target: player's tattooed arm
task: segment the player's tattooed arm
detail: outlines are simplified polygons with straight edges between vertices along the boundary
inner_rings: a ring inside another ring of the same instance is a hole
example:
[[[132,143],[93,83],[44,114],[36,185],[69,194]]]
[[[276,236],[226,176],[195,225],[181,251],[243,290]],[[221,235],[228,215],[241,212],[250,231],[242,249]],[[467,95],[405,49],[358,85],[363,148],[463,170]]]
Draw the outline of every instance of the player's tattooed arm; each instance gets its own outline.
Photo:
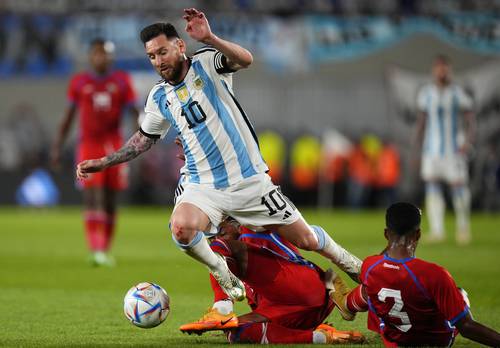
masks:
[[[122,148],[107,156],[97,159],[86,160],[78,164],[76,172],[77,178],[84,179],[88,177],[90,173],[98,172],[108,167],[121,163],[129,161],[133,159],[142,153],[150,149],[151,147],[157,140],[146,136],[139,131],[137,131],[127,142]]]
[[[153,144],[158,140],[146,136],[139,131],[137,131],[127,142],[122,148],[115,152],[103,158],[103,165],[106,167],[112,166],[121,163],[129,161],[133,159],[142,153],[150,149]]]

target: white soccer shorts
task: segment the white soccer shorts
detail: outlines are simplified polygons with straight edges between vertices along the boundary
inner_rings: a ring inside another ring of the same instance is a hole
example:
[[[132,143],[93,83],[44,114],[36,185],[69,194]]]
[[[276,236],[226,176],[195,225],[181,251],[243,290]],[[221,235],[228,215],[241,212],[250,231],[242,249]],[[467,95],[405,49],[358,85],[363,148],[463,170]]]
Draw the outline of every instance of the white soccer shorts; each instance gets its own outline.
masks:
[[[424,155],[422,158],[421,169],[421,176],[424,181],[433,181],[438,180],[443,181],[451,185],[454,184],[466,184],[468,181],[468,171],[466,158],[463,155],[458,154],[454,155],[450,155],[442,157],[436,156],[428,156]]]
[[[270,225],[288,225],[298,220],[302,216],[286,196],[282,194],[278,186],[274,185],[270,177],[263,173],[249,177],[225,189],[217,189],[194,183],[180,183],[176,191],[175,206],[174,211],[182,203],[189,203],[195,205],[208,216],[213,226],[218,226],[226,216],[230,216],[246,227],[256,230],[263,226]]]

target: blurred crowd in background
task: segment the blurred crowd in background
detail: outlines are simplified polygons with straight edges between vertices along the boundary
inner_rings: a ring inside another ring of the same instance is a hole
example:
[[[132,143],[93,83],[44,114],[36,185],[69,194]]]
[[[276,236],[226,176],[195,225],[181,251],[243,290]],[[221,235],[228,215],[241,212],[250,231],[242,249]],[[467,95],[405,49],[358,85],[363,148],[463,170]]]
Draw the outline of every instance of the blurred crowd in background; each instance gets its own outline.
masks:
[[[256,67],[242,74],[241,91],[238,76],[235,80],[235,90],[259,133],[262,152],[271,169],[271,176],[297,204],[359,208],[384,206],[398,198],[422,199],[423,189],[418,174],[418,156],[411,148],[417,88],[429,78],[431,58],[442,50],[449,54],[457,69],[456,77],[474,98],[478,117],[478,135],[470,168],[474,207],[489,210],[499,210],[500,183],[500,85],[498,58],[500,51],[500,1],[362,0],[293,0],[271,1],[250,0],[194,1],[27,1],[4,1],[0,3],[0,88],[2,99],[0,111],[0,203],[41,204],[78,203],[80,198],[75,190],[73,145],[69,144],[64,152],[63,167],[57,172],[50,171],[47,164],[49,148],[66,102],[65,90],[70,74],[86,67],[88,43],[97,36],[112,40],[116,46],[115,67],[131,71],[139,96],[139,107],[155,78],[136,34],[145,25],[158,20],[171,21],[179,26],[182,7],[197,7],[207,12],[215,32],[248,47],[256,57]],[[180,150],[172,143],[174,133],[131,165],[131,185],[123,199],[132,204],[170,204],[182,164],[176,157]],[[138,127],[130,121],[123,133],[128,135]]]

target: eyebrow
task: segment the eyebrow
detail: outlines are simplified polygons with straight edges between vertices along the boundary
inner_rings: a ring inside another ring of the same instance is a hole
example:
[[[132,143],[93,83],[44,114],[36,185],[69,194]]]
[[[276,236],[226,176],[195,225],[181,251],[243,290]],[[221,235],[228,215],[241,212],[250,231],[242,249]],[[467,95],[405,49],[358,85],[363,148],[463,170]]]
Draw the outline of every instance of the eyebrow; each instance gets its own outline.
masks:
[[[168,48],[166,47],[162,46],[158,48],[150,51],[146,51],[146,54],[149,55],[160,52],[161,50],[166,49]]]

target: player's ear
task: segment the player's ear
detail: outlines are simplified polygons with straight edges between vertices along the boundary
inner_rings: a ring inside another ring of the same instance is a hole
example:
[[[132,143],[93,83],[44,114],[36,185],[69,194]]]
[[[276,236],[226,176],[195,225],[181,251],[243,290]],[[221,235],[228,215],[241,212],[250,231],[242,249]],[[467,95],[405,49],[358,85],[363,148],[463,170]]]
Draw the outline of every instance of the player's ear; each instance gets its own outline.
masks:
[[[177,45],[179,48],[180,53],[185,54],[186,50],[186,45],[184,41],[185,40],[183,40],[179,38],[177,40]]]
[[[417,241],[419,240],[421,236],[421,232],[420,228],[416,230],[415,235],[415,240]]]
[[[386,227],[384,230],[384,236],[386,240],[389,240],[389,231]]]

